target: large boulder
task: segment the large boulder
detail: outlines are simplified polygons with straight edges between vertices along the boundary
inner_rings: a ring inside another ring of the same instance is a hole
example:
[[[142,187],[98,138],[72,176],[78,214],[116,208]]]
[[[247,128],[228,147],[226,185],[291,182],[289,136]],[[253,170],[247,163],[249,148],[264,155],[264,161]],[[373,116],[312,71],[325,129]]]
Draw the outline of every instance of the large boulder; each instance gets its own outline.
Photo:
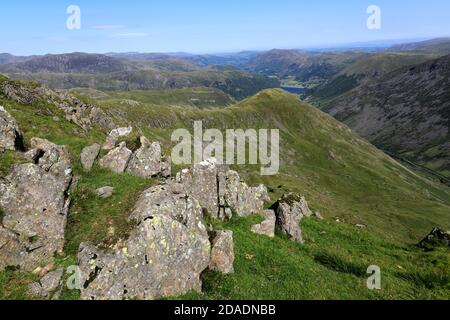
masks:
[[[80,158],[81,163],[85,171],[89,171],[92,169],[93,165],[99,154],[101,148],[99,144],[94,144],[92,145],[84,148],[81,153]]]
[[[201,291],[201,285],[200,274],[207,268],[210,258],[210,244],[206,228],[203,222],[201,208],[197,201],[188,195],[183,193],[182,186],[168,184],[150,188],[143,193],[129,219],[139,222],[137,226],[132,232],[128,240],[122,244],[117,244],[114,250],[106,251],[100,249],[91,244],[81,244],[78,257],[81,274],[81,299],[111,299],[115,300],[130,299],[145,299],[149,300],[179,295],[192,290]]]
[[[218,171],[218,167],[216,159],[212,158],[194,165],[192,169],[185,169],[177,174],[177,181],[185,186],[186,192],[191,195],[200,202],[200,204],[205,211],[213,218],[218,218],[219,210],[218,183],[217,177]]]
[[[128,136],[132,133],[133,129],[132,127],[126,127],[122,128],[117,128],[112,130],[107,137],[105,142],[102,147],[105,150],[111,150],[115,148],[119,138]]]
[[[0,240],[7,245],[0,246],[0,257],[9,256],[6,263],[2,258],[0,270],[8,266],[17,266],[29,271],[43,264],[47,264],[52,261],[55,253],[63,250],[65,229],[69,204],[67,193],[72,180],[72,172],[66,148],[52,144],[46,140],[38,139],[32,139],[31,145],[41,151],[35,163],[15,165],[12,171],[0,184],[0,207],[4,213]]]
[[[277,202],[273,207],[276,213],[276,224],[280,227],[281,231],[285,234],[292,240],[303,244],[302,231],[301,233],[300,223],[303,217],[308,216],[313,216],[304,197],[294,193],[289,193],[280,198]]]
[[[227,206],[239,216],[247,216],[261,213],[264,208],[264,202],[270,200],[266,187],[264,185],[260,185],[253,187],[249,187],[246,183],[242,182],[239,174],[235,171],[229,170],[226,174],[226,183],[224,200]]]
[[[127,148],[125,142],[122,142],[118,147],[112,150],[99,161],[99,164],[101,167],[108,168],[114,172],[119,173],[124,173],[127,167],[132,155],[132,151]]]
[[[16,121],[4,108],[3,106],[0,106],[0,150],[23,150],[23,141],[22,134],[20,131]]]
[[[34,154],[32,160],[47,172],[50,172],[58,176],[62,176],[68,179],[72,179],[72,172],[70,155],[67,146],[63,146],[57,145],[45,139],[37,138],[35,137],[30,140],[30,146],[31,150],[28,151],[27,154]]]
[[[231,170],[227,171],[223,165],[218,165],[216,159],[211,158],[194,165],[192,169],[185,169],[176,174],[176,180],[185,186],[186,193],[190,194],[199,201],[202,207],[212,218],[219,219],[230,218],[232,210],[240,216],[247,216],[261,213],[264,208],[264,202],[270,200],[267,189],[264,185],[260,185],[253,187],[249,187],[246,183],[242,182],[237,172]]]
[[[212,270],[218,271],[225,274],[234,273],[234,258],[235,260],[234,251],[233,236],[233,232],[227,230],[225,231],[217,231],[213,232],[211,244],[211,258],[210,262],[209,267]]]
[[[142,136],[140,139],[141,147],[133,154],[129,163],[126,171],[130,174],[147,178],[153,177],[158,175],[162,173],[162,154],[161,145],[159,142],[155,142],[151,143],[147,138]]]

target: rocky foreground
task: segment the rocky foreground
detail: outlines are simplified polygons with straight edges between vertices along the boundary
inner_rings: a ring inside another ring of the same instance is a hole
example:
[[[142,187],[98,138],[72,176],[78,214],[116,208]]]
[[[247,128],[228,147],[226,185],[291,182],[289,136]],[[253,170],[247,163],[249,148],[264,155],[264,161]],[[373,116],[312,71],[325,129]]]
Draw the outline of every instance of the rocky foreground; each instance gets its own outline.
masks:
[[[249,186],[242,181],[238,173],[216,163],[216,159],[209,159],[179,172],[175,176],[171,176],[170,159],[162,154],[160,142],[150,142],[144,135],[140,139],[140,147],[133,153],[121,139],[132,133],[133,128],[118,128],[111,131],[103,146],[93,145],[85,148],[79,158],[85,171],[89,171],[95,163],[118,174],[126,173],[147,178],[158,177],[163,178],[163,182],[144,191],[136,203],[128,218],[135,226],[127,240],[120,241],[108,249],[89,243],[81,243],[78,254],[81,299],[154,299],[179,295],[193,290],[202,291],[201,274],[208,269],[224,273],[234,273],[233,232],[225,230],[213,230],[204,219],[230,219],[233,214],[240,216],[259,215],[265,220],[251,228],[251,232],[274,238],[276,227],[294,241],[303,242],[299,222],[304,217],[321,215],[312,213],[303,197],[293,194],[289,194],[280,199],[267,210],[265,205],[270,201],[265,185]],[[41,138],[33,138],[26,145],[14,118],[2,107],[0,111],[0,149],[20,152],[30,162],[15,165],[9,175],[0,181],[0,207],[3,212],[0,228],[0,271],[9,268],[18,268],[40,274],[40,280],[30,285],[30,293],[41,298],[57,298],[61,289],[64,270],[54,268],[54,255],[63,251],[65,242],[64,235],[70,204],[70,193],[77,180],[73,175],[68,149]],[[113,191],[107,186],[98,190],[99,196],[106,197]],[[100,149],[108,150],[107,154],[98,160]],[[83,127],[85,123],[71,117],[73,121]],[[30,146],[26,151],[24,145]]]

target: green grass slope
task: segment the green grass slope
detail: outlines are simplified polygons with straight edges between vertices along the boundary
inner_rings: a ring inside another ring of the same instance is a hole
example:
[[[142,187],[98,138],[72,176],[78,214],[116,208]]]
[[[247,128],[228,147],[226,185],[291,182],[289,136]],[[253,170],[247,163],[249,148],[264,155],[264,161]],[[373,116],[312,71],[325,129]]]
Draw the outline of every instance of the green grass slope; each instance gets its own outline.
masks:
[[[250,166],[236,168],[248,182],[263,182],[268,186],[273,200],[287,191],[297,191],[306,196],[312,208],[320,211],[327,219],[323,221],[305,219],[303,223],[306,245],[296,244],[279,235],[273,240],[250,233],[250,226],[260,220],[256,217],[236,219],[223,223],[213,222],[217,228],[225,228],[234,230],[236,259],[235,274],[226,276],[208,272],[204,273],[204,294],[188,294],[183,298],[198,299],[280,298],[287,299],[373,299],[404,298],[445,299],[449,297],[449,254],[447,249],[426,253],[413,246],[435,225],[447,229],[450,222],[450,192],[446,187],[424,178],[397,163],[329,116],[285,93],[277,90],[266,90],[236,105],[224,109],[202,110],[197,108],[158,106],[142,103],[138,106],[113,105],[106,101],[99,101],[100,105],[120,121],[136,125],[150,138],[165,141],[165,148],[169,149],[171,131],[177,127],[191,127],[193,120],[204,120],[205,127],[230,128],[279,128],[281,132],[281,173],[276,176],[262,178],[258,173],[260,167]],[[58,110],[50,105],[22,106],[0,96],[0,103],[17,119],[27,141],[34,136],[46,138],[56,143],[68,145],[74,166],[74,175],[81,177],[77,187],[71,194],[72,199],[66,235],[65,253],[57,258],[57,266],[68,266],[76,263],[76,252],[80,242],[89,241],[108,246],[126,237],[131,226],[124,222],[140,192],[158,182],[125,175],[118,175],[95,166],[89,174],[82,171],[79,161],[79,155],[83,147],[104,140],[105,134],[95,129],[87,133],[63,119]],[[35,279],[35,275],[9,270],[0,273],[0,299],[27,299],[26,286]],[[382,291],[371,291],[366,288],[366,270],[369,265],[379,265],[382,271]],[[13,163],[24,161],[18,154],[8,152],[0,157],[0,173],[5,176]],[[114,196],[108,199],[99,199],[92,193],[95,189],[107,185],[115,187]],[[61,299],[78,299],[78,292],[65,289]],[[368,227],[364,230],[355,229],[354,223],[365,223]],[[334,221],[333,217],[340,217],[340,223]]]

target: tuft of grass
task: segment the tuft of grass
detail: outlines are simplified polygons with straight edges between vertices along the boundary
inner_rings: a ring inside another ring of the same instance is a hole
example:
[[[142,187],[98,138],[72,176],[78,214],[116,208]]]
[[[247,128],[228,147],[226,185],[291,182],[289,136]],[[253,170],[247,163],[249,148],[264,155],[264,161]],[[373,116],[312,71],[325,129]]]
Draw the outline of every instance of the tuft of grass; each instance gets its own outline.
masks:
[[[115,244],[120,239],[126,239],[130,230],[134,225],[126,220],[129,215],[142,191],[152,185],[154,181],[126,174],[118,175],[109,170],[94,166],[92,171],[81,176],[77,186],[71,195],[72,201],[66,232],[66,253],[75,255],[81,242],[90,242],[107,246]],[[110,186],[114,188],[113,194],[110,198],[104,199],[97,196],[94,191],[105,186]]]

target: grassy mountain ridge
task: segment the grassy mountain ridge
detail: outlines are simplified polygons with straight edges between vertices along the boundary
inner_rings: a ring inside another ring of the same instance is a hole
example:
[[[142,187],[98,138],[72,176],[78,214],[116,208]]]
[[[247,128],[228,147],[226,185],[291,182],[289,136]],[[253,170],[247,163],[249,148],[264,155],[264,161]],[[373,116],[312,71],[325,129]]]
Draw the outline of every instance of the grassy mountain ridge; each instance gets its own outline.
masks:
[[[446,188],[438,183],[427,181],[390,158],[351,132],[348,128],[322,112],[304,103],[300,102],[292,95],[276,90],[264,91],[233,106],[222,109],[202,110],[195,108],[174,108],[141,104],[137,107],[129,106],[117,106],[117,104],[99,101],[99,105],[118,119],[126,120],[126,124],[134,124],[140,126],[144,132],[155,139],[162,140],[170,145],[171,128],[192,128],[193,120],[203,120],[205,128],[209,127],[222,129],[231,128],[279,128],[282,136],[281,157],[281,171],[279,176],[262,178],[258,174],[257,168],[248,167],[248,177],[256,182],[264,182],[275,191],[275,197],[280,196],[283,191],[292,190],[306,194],[313,204],[327,217],[339,216],[350,223],[366,223],[376,230],[393,238],[414,242],[417,237],[434,224],[439,224],[447,220],[445,205],[432,216],[425,217],[428,206],[417,203],[414,208],[409,208],[412,194],[423,199],[432,194],[440,198],[436,204],[446,200]],[[411,220],[407,228],[404,223],[409,215]],[[421,230],[413,231],[419,224],[423,226]],[[399,194],[393,195],[391,190],[398,190]],[[384,217],[387,209],[389,213],[389,218]],[[427,188],[435,188],[436,193]],[[426,221],[430,217],[434,222]],[[411,190],[413,184],[415,192]],[[278,189],[281,184],[284,188]]]
[[[281,132],[281,170],[278,176],[260,177],[258,166],[240,166],[236,168],[248,182],[264,182],[268,187],[273,201],[284,192],[295,191],[305,195],[312,209],[320,211],[327,219],[323,221],[306,219],[302,224],[306,240],[306,245],[296,244],[279,235],[274,240],[251,234],[250,225],[259,222],[259,217],[234,218],[229,222],[213,222],[216,227],[234,230],[236,259],[235,274],[226,276],[211,272],[204,273],[204,294],[191,293],[183,298],[202,299],[263,299],[378,299],[401,298],[418,299],[447,298],[449,293],[449,255],[446,249],[428,253],[423,252],[413,246],[436,224],[447,230],[449,225],[450,193],[448,188],[424,177],[398,163],[356,135],[351,130],[328,115],[284,92],[277,90],[265,90],[232,106],[207,110],[189,106],[177,107],[148,103],[141,97],[139,105],[121,105],[100,98],[97,103],[120,124],[125,123],[133,125],[150,139],[162,141],[166,149],[170,151],[170,135],[175,127],[191,128],[193,120],[204,120],[204,127],[227,128],[278,128]],[[116,174],[95,165],[93,171],[86,173],[80,168],[79,155],[84,146],[105,141],[105,134],[95,128],[87,132],[65,120],[56,107],[50,104],[22,105],[6,98],[0,92],[0,102],[17,120],[27,142],[34,135],[47,138],[56,143],[68,145],[74,168],[74,174],[81,178],[73,194],[66,235],[67,242],[64,254],[57,257],[57,266],[68,266],[76,263],[75,255],[80,242],[87,241],[109,245],[126,236],[129,227],[124,222],[139,194],[157,181]],[[32,274],[10,270],[0,273],[0,298],[27,298],[26,285],[36,279]],[[366,268],[374,264],[381,266],[383,291],[371,291],[366,288]],[[0,171],[7,173],[12,164],[22,160],[18,154],[8,152],[0,157]],[[111,199],[98,199],[92,191],[105,185],[115,186],[115,193]],[[64,289],[62,299],[78,299],[77,292]],[[365,230],[356,229],[354,223],[363,223],[368,226]],[[37,85],[23,83],[17,85]]]

